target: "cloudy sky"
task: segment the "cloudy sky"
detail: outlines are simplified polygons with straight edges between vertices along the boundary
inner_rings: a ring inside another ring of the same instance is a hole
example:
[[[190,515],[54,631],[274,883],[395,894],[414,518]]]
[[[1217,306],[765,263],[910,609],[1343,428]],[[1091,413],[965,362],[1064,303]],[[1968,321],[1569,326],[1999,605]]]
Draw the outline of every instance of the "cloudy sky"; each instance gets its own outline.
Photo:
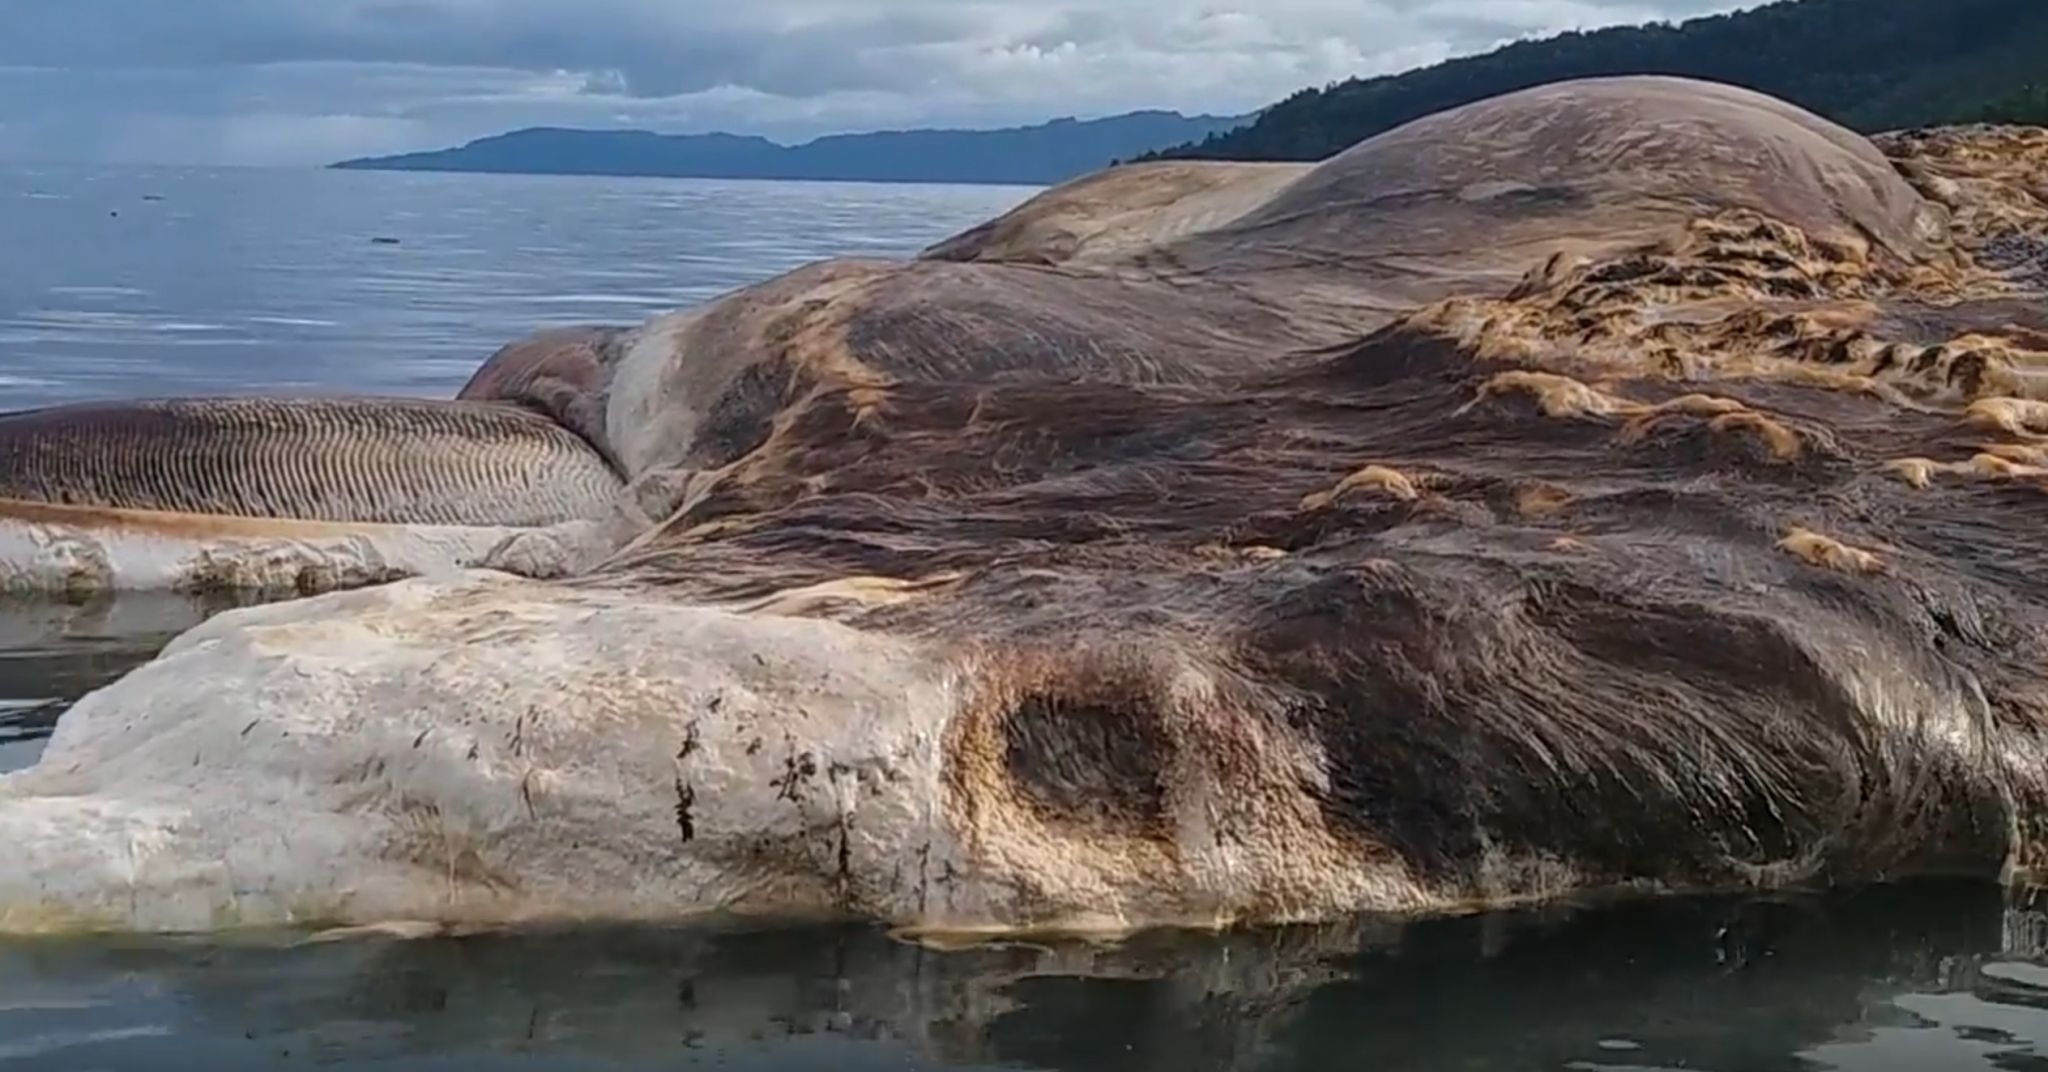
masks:
[[[1525,35],[1732,10],[1755,0],[0,0],[0,159],[309,165],[344,156],[437,147],[524,125],[632,126],[675,133],[727,129],[793,141],[826,132],[920,125],[992,126],[1154,107],[1241,114],[1306,85],[1414,67]]]

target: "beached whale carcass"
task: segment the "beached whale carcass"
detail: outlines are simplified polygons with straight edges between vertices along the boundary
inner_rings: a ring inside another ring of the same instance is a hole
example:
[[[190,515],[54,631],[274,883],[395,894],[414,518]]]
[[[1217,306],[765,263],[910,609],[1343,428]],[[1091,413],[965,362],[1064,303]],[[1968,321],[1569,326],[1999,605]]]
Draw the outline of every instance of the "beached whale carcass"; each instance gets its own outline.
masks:
[[[602,562],[549,581],[490,571],[417,579],[221,615],[68,714],[38,767],[0,782],[0,835],[20,864],[0,872],[0,925],[180,928],[269,923],[669,918],[705,911],[853,914],[928,929],[1107,928],[1455,909],[1594,889],[1772,885],[1933,871],[1992,874],[2034,865],[2042,792],[2042,577],[2031,534],[2043,515],[2043,324],[2025,273],[1979,254],[2041,239],[2048,133],[1995,128],[1872,142],[1747,90],[1633,77],[1544,86],[1417,121],[1315,166],[1161,164],[1117,169],[1058,188],[909,262],[826,261],[642,326],[549,337],[500,354],[461,401],[534,413],[571,432],[618,477]]]

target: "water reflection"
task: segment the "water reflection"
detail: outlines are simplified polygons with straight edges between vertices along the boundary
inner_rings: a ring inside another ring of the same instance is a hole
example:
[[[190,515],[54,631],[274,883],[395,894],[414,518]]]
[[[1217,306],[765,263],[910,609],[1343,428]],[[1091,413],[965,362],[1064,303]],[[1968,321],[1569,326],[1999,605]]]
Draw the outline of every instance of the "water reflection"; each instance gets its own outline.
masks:
[[[2038,904],[1983,885],[1919,883],[1853,892],[1771,899],[1700,899],[1526,912],[1404,926],[1370,922],[1220,935],[1152,934],[1120,946],[1028,945],[946,952],[903,944],[871,929],[758,930],[737,927],[563,933],[334,944],[56,941],[0,947],[0,1067],[267,1067],[284,1055],[339,1067],[424,1068],[754,1067],[1029,1068],[1082,1072],[1320,1069],[1751,1069],[2048,1068],[2048,971],[2032,966],[2044,917]]]

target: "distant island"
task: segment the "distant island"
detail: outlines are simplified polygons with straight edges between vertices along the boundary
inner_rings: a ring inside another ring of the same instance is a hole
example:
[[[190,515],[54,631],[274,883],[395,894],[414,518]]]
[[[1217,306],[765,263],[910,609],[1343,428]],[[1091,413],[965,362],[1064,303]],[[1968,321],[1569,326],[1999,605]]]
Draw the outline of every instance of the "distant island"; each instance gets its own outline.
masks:
[[[1599,76],[1665,74],[1729,83],[1774,95],[1865,133],[1923,125],[1995,122],[2048,123],[2048,0],[1778,0],[1730,14],[1564,34],[1519,42],[1415,70],[1305,89],[1250,115],[1225,117],[1153,110],[1089,120],[1064,118],[1040,125],[988,130],[929,129],[834,135],[795,145],[733,134],[665,135],[637,130],[524,129],[444,150],[346,161],[332,166],[350,169],[1053,185],[1116,163],[1162,159],[1318,161],[1403,123],[1482,99],[1557,81]]]
[[[1305,89],[1265,109],[1249,124],[1145,154],[1139,158],[1318,161],[1413,119],[1517,90],[1577,78],[1642,74],[1676,75],[1738,85],[1779,97],[1866,133],[1917,126],[1979,122],[2048,124],[2048,0],[1780,0],[1735,13],[1533,39],[1412,71]]]
[[[1090,120],[1063,118],[1034,126],[985,130],[928,129],[832,135],[789,147],[762,137],[727,134],[667,135],[640,130],[526,129],[476,140],[458,148],[344,161],[330,166],[339,169],[808,180],[929,182],[1052,185],[1160,147],[1202,138],[1246,123],[1251,117],[1190,116],[1155,109]]]

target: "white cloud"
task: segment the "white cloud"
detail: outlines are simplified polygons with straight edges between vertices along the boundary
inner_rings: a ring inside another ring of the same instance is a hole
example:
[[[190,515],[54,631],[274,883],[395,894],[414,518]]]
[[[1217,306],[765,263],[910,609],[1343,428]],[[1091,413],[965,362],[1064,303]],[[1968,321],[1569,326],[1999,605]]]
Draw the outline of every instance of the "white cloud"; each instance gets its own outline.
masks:
[[[1241,114],[1304,86],[1409,68],[1530,34],[1731,10],[1740,0],[780,0],[35,0],[0,1],[0,154],[187,162],[314,163],[345,155],[433,147],[525,125],[635,126],[678,132],[723,129],[794,139],[836,130],[913,125],[994,125],[1156,107]]]

